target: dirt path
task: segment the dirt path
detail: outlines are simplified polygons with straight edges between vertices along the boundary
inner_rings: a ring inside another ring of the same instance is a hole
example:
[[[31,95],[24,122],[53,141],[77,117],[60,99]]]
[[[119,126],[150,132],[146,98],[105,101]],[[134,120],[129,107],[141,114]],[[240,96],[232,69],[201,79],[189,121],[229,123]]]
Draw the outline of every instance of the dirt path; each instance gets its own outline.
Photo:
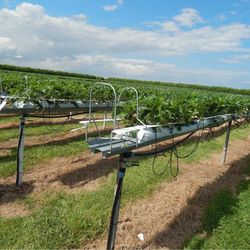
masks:
[[[207,160],[203,161],[198,164],[181,164],[182,172],[177,178],[171,182],[162,184],[160,189],[154,192],[152,196],[144,199],[132,204],[127,204],[125,208],[121,211],[118,227],[116,243],[116,247],[128,249],[143,248],[157,249],[161,248],[168,249],[179,249],[194,233],[198,232],[201,227],[201,217],[205,207],[215,194],[225,186],[233,191],[241,180],[247,178],[243,171],[250,163],[250,136],[245,140],[234,141],[230,146],[226,166],[220,166],[221,152],[215,154]],[[87,248],[105,249],[106,245],[106,237],[96,241],[87,246]],[[144,237],[144,241],[140,240],[137,235],[142,233]]]

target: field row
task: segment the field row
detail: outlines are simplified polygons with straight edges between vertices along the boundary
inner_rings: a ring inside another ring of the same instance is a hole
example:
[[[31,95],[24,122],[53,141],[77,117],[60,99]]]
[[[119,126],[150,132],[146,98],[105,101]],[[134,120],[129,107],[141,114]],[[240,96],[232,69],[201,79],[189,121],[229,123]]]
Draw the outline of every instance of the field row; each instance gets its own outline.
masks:
[[[185,122],[189,122],[195,119],[217,115],[231,113],[237,113],[240,115],[247,115],[250,109],[250,95],[244,95],[225,93],[224,92],[218,93],[204,89],[197,89],[180,87],[159,83],[146,83],[126,80],[110,79],[110,81],[114,86],[119,94],[125,86],[132,86],[137,88],[139,92],[140,113],[140,119],[146,123],[150,124],[154,123]],[[24,100],[48,99],[89,100],[89,91],[92,85],[99,80],[95,79],[80,78],[65,76],[51,75],[32,73],[27,74],[27,78],[23,78],[24,74],[23,72],[0,70],[0,74],[2,77],[3,90],[8,94],[21,97]],[[136,123],[135,116],[136,110],[134,92],[131,91],[122,96],[122,101],[127,101],[126,105],[119,109],[119,112],[125,119],[128,125],[132,125]],[[112,89],[102,86],[94,89],[93,97],[96,102],[112,102],[114,99]]]

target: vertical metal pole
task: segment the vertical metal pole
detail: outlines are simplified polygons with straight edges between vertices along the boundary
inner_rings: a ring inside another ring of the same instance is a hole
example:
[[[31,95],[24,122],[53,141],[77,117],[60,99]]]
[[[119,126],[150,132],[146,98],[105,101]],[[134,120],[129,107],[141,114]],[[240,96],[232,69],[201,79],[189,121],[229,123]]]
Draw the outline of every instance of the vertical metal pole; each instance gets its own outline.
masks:
[[[115,190],[114,200],[113,205],[110,222],[108,238],[107,247],[108,250],[113,250],[115,246],[116,234],[118,221],[119,215],[120,204],[121,200],[122,190],[123,180],[125,176],[126,168],[124,159],[123,154],[120,154],[119,161],[119,167],[117,179],[117,182]]]
[[[17,162],[17,170],[16,181],[16,185],[19,186],[22,184],[23,164],[23,160],[24,146],[24,132],[26,116],[24,115],[20,117],[19,137],[18,147]]]
[[[0,76],[0,94],[3,95],[3,91],[2,82],[1,74]]]
[[[226,135],[225,142],[223,150],[223,154],[221,162],[222,165],[224,166],[226,162],[226,159],[228,147],[230,134],[231,124],[232,126],[232,122],[231,119],[228,123],[228,125]]]
[[[88,128],[89,124],[87,122],[85,132],[85,140],[87,143],[88,139]]]
[[[107,115],[107,111],[105,111],[104,115],[103,128],[106,128],[106,123]]]

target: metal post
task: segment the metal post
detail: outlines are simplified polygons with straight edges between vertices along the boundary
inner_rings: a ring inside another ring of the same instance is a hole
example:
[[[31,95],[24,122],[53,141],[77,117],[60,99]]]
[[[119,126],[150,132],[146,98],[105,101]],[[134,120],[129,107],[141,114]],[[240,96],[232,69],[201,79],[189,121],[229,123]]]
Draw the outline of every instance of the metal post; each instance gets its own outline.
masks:
[[[2,82],[1,74],[0,76],[0,94],[3,95],[3,91]]]
[[[221,162],[222,165],[224,166],[226,162],[226,159],[228,147],[230,134],[231,124],[232,126],[232,121],[231,119],[228,123],[227,131],[226,133],[225,144],[223,150],[223,154]]]
[[[120,154],[119,161],[119,167],[117,179],[117,183],[116,185],[114,198],[113,205],[110,222],[108,238],[107,247],[108,250],[113,250],[115,246],[115,242],[116,236],[117,227],[119,215],[120,204],[121,200],[122,190],[123,180],[125,176],[126,168],[125,162],[123,154]]]
[[[19,137],[18,147],[17,162],[17,170],[16,181],[16,185],[19,186],[22,184],[23,164],[23,160],[24,146],[24,131],[25,125],[26,115],[24,115],[20,117]]]
[[[107,115],[107,111],[105,111],[104,116],[103,124],[103,128],[106,128],[106,123]]]
[[[92,86],[90,90],[90,94],[89,97],[90,95],[89,106],[89,123],[91,119],[92,108],[92,104],[93,90],[94,86],[99,85],[103,85],[111,87],[112,90],[114,95],[114,103],[113,107],[114,105],[113,112],[113,125],[115,130],[116,126],[116,121],[117,105],[117,96],[116,92],[114,88],[111,84],[103,82],[98,82],[93,85]]]

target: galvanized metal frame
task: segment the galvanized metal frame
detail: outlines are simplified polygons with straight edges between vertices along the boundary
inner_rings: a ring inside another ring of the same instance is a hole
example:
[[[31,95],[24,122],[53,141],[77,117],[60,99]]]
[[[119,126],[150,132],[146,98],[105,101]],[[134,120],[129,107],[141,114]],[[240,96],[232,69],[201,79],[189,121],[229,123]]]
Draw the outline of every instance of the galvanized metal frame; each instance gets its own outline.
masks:
[[[115,130],[116,126],[116,119],[117,103],[117,96],[116,91],[112,85],[108,83],[102,82],[98,82],[94,84],[93,84],[90,90],[89,108],[89,122],[91,121],[92,111],[92,100],[94,87],[99,86],[97,85],[102,86],[107,86],[111,88],[113,92],[114,96],[113,109],[113,114],[114,112],[113,117],[114,121],[113,122],[114,125],[113,126]]]
[[[158,142],[162,141],[193,132],[206,128],[216,127],[230,121],[234,120],[238,116],[230,114],[225,114],[227,115],[222,115],[211,117],[204,118],[193,122],[181,125],[177,124],[161,125],[157,125],[157,129],[162,130],[161,134],[157,133],[157,140]],[[111,133],[111,137],[106,139],[108,141],[104,143],[103,139],[98,142],[98,139],[90,140],[89,143],[90,150],[94,153],[102,152],[102,158],[106,158],[126,152],[139,148],[147,146],[155,143],[155,138],[150,139],[150,140],[137,143],[132,141],[122,140],[113,140],[118,138],[115,138],[113,136],[115,129]],[[150,129],[150,125],[146,126]],[[152,130],[154,127],[152,125]]]

